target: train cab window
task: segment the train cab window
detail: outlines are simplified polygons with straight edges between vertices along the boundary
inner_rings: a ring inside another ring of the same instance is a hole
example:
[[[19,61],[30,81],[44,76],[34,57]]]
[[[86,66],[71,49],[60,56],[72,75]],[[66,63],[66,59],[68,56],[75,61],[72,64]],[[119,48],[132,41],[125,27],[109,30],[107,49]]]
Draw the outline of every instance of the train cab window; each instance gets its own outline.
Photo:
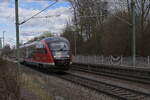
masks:
[[[50,43],[49,46],[51,49],[52,50],[69,50],[69,45],[67,43],[63,42],[53,42],[55,43]]]

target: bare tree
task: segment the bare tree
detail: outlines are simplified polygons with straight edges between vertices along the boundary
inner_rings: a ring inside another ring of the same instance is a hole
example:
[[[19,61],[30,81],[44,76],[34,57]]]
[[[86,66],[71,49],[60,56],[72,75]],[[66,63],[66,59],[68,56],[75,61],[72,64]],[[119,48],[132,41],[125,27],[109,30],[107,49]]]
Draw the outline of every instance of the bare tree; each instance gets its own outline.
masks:
[[[77,31],[72,34],[75,34],[78,38],[76,39],[83,39],[83,43],[79,42],[79,44],[83,44],[78,47],[79,51],[83,50],[83,53],[88,53],[103,54],[101,53],[108,55],[123,55],[127,56],[131,55],[131,50],[132,44],[131,46],[132,34],[132,29],[131,25],[132,21],[131,10],[131,0],[104,0],[68,0],[71,4],[73,9],[74,15],[73,21],[74,27],[74,29],[71,29]],[[150,54],[148,50],[150,50],[150,46],[144,44],[149,43],[150,39],[149,40],[150,33],[149,35],[150,29],[150,0],[135,0],[136,16],[136,37],[137,51],[138,55],[142,55],[142,56]]]

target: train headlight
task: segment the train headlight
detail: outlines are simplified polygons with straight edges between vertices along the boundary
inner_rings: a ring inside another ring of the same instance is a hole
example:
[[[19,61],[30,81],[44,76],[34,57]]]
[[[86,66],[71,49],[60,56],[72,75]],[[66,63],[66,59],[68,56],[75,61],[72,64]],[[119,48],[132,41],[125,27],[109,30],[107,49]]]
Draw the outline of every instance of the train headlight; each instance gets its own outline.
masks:
[[[69,55],[70,54],[63,52],[55,52],[54,57],[55,58],[67,57],[68,59]]]
[[[62,53],[60,52],[56,52],[54,57],[62,57]]]

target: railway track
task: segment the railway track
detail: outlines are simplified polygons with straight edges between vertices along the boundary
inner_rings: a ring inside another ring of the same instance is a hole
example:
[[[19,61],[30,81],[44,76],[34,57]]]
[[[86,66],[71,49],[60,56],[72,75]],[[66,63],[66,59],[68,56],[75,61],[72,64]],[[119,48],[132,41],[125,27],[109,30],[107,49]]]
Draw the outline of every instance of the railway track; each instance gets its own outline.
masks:
[[[101,66],[103,67],[99,66],[87,65],[83,64],[85,65],[79,64],[80,65],[76,64],[73,64],[71,68],[73,70],[84,72],[90,73],[98,75],[106,76],[115,78],[129,81],[136,82],[144,84],[150,84],[150,72],[148,71],[142,71],[144,70],[138,71],[140,70],[136,71],[136,69],[130,69],[124,68],[126,69],[120,68],[122,69],[117,68],[119,69],[113,67],[109,68],[111,67],[105,67]]]
[[[77,75],[67,72],[65,74],[61,75],[52,75],[55,77],[60,78],[67,81],[77,84],[95,91],[106,94],[112,96],[116,97],[120,100],[120,99],[123,100],[149,100],[150,98],[150,93],[140,92],[142,91],[135,90],[128,88],[123,87],[116,85],[110,84],[112,83],[107,83],[103,82],[93,79],[86,77],[82,77],[84,76]],[[47,70],[45,71],[40,71],[40,72],[48,74],[46,73],[48,73]],[[38,70],[35,68],[38,72],[39,68]]]
[[[69,73],[65,74],[67,75],[60,76],[56,76],[58,77],[68,81],[70,81],[76,84],[78,84],[87,88],[98,91],[99,92],[100,92],[113,96],[117,97],[118,99],[125,100],[145,100],[146,98],[150,98],[150,94],[134,90],[127,88],[122,87],[115,85],[110,84],[103,82],[91,79],[86,77],[81,77],[83,76],[76,75]]]
[[[115,85],[110,84],[112,83],[107,83],[103,82],[93,79],[85,77],[78,75],[73,74],[69,72],[65,72],[65,73],[61,75],[53,74],[54,77],[60,78],[67,81],[77,84],[95,91],[106,94],[111,96],[116,97],[120,100],[120,99],[123,100],[145,100],[146,98],[150,98],[150,94],[136,90],[134,90],[127,88]],[[32,66],[32,68],[38,71],[46,74],[49,73],[47,70],[41,70],[37,68]]]

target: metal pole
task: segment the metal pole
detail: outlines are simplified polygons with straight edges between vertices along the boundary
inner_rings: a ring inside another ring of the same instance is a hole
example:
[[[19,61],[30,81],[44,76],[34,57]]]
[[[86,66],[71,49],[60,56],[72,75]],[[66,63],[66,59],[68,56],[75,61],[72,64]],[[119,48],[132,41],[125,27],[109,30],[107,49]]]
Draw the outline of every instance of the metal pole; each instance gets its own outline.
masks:
[[[74,34],[74,38],[75,50],[75,57],[77,52],[76,41],[76,34]]]
[[[19,20],[18,7],[18,0],[15,0],[15,10],[16,24],[16,47],[17,53],[16,51],[17,59],[17,66],[18,64],[17,72],[18,76],[17,74],[18,81],[20,78],[20,67],[19,56],[20,58],[19,53]],[[20,98],[18,99],[20,100]],[[20,92],[20,91],[19,90],[19,92]]]
[[[148,66],[150,63],[150,57],[148,55],[147,62],[148,60]]]
[[[19,20],[18,7],[18,0],[15,0],[15,10],[16,24],[16,44],[17,50],[16,54],[17,52],[17,56],[18,68],[20,64],[19,63]]]
[[[136,33],[135,20],[135,1],[133,0],[131,0],[131,4],[132,18],[132,54],[133,66],[135,66],[136,62],[136,36],[135,31]]]
[[[2,42],[0,37],[0,49],[2,49]]]
[[[3,49],[5,45],[5,36],[4,35],[5,31],[3,31]]]

